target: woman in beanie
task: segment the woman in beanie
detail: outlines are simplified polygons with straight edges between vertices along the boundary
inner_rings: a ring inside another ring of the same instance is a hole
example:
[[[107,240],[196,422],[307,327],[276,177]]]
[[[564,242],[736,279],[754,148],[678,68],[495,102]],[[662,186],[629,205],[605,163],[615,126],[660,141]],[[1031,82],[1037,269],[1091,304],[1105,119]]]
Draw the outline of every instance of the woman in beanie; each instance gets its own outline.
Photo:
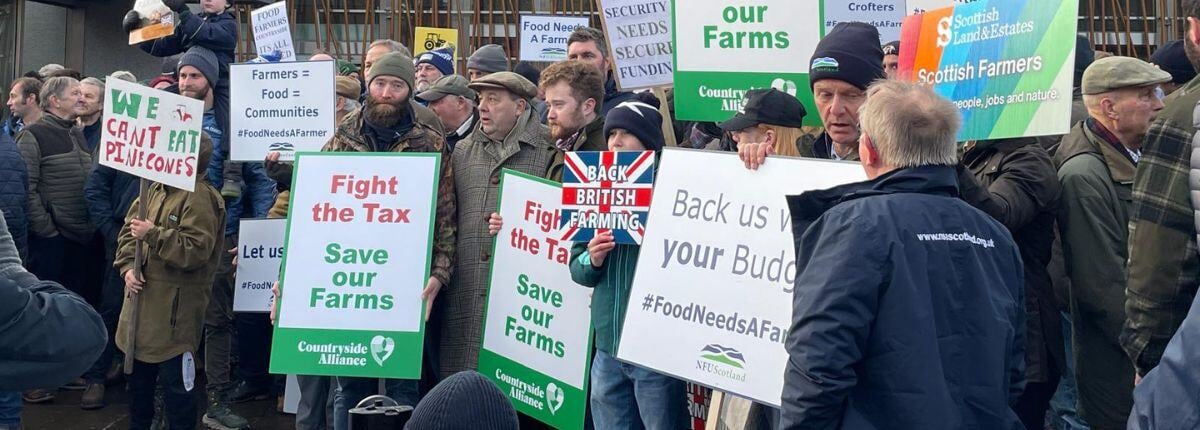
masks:
[[[616,361],[614,357],[629,299],[630,290],[640,246],[615,243],[611,232],[599,233],[589,243],[576,243],[571,249],[570,270],[574,282],[594,289],[591,313],[596,350],[591,369],[591,404],[594,427],[598,429],[680,429],[687,426],[687,411],[685,401],[685,384],[681,381],[637,366]],[[664,145],[661,115],[658,110],[658,100],[648,93],[641,93],[611,109],[605,119],[604,133],[608,138],[609,151],[661,151]]]
[[[775,88],[748,90],[743,108],[730,119],[717,125],[723,130],[732,134],[734,141],[738,143],[764,143],[774,148],[773,154],[794,157],[801,156],[799,143],[806,134],[801,128],[806,111],[798,99]]]

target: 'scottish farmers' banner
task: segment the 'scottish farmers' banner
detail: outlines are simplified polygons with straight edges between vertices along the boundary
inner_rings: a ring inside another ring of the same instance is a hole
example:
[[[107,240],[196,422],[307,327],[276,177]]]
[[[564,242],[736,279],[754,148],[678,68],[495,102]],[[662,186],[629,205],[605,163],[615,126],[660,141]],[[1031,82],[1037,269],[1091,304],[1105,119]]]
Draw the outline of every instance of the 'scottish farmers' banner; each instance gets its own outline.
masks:
[[[297,151],[318,151],[333,136],[336,120],[335,65],[333,61],[314,61],[316,62],[250,63],[230,65],[231,87],[235,89],[230,96],[231,107],[230,124],[232,159],[238,161],[262,161],[269,151],[279,151],[283,160],[290,160]]]
[[[574,283],[567,268],[571,243],[558,240],[557,222],[560,193],[558,184],[505,169],[502,175],[499,210],[505,221],[495,241],[479,371],[492,380],[509,396],[516,409],[557,429],[583,429],[588,396],[587,383],[591,354],[590,289]]]
[[[566,152],[561,196],[562,212],[561,228],[563,241],[588,242],[599,232],[612,231],[616,243],[627,244],[640,244],[644,233],[647,213],[651,203],[654,175],[654,151],[602,152]]]
[[[262,7],[251,12],[251,18],[256,51],[259,55],[268,54],[278,51],[281,55],[280,61],[295,61],[296,57],[290,30],[286,7],[286,1],[278,1],[278,2]]]
[[[735,154],[668,149],[663,152],[650,213],[651,228],[647,230],[638,261],[617,357],[641,366],[778,407],[788,355],[784,348],[785,334],[791,324],[793,283],[797,274],[789,210],[784,196],[866,179],[858,163],[772,157],[758,171],[747,170]]]
[[[813,103],[808,80],[809,62],[822,32],[819,1],[778,0],[742,1],[733,6],[728,0],[687,0],[673,2],[675,61],[674,75],[676,112],[678,120],[724,121],[738,112],[745,100],[745,93],[752,89],[773,87],[799,98],[810,113],[818,112]],[[810,114],[805,117],[805,124],[819,125],[818,115]]]
[[[958,137],[960,141],[1063,134],[1068,132],[1072,91],[1074,43],[1077,22],[1078,0],[981,0],[910,17],[905,21],[901,46],[900,75],[917,82],[932,85],[936,92],[954,102],[963,115],[963,125]]]
[[[673,57],[670,0],[598,0],[598,8],[614,64],[613,75],[619,88],[623,90],[639,89],[673,85]]]
[[[283,255],[283,245],[287,220],[283,218],[277,219],[241,219],[238,238],[238,264],[236,268],[236,277],[233,308],[235,312],[270,312],[272,297],[271,286],[279,277],[279,271]]]
[[[379,377],[414,379],[420,377],[423,336],[423,302],[420,296],[429,276],[436,192],[439,174],[440,154],[402,154],[300,153],[296,161],[282,275],[279,317],[272,343],[270,373]]]
[[[521,15],[519,36],[521,41],[519,56],[520,61],[540,61],[555,62],[567,59],[567,41],[571,33],[578,27],[585,27],[589,25],[589,19],[585,17],[579,17],[552,15]]]
[[[97,152],[100,164],[143,178],[188,191],[194,191],[196,179],[202,120],[204,109],[202,101],[158,90],[119,79],[107,79],[101,142]]]

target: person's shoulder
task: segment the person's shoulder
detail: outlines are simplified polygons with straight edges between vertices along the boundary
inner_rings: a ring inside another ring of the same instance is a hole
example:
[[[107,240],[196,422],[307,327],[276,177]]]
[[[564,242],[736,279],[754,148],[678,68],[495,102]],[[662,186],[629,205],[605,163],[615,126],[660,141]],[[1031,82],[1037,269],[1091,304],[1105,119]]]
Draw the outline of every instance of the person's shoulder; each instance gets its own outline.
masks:
[[[1070,158],[1063,162],[1058,171],[1058,176],[1060,180],[1065,186],[1069,181],[1094,180],[1098,180],[1107,175],[1106,171],[1107,167],[1099,154],[1093,153],[1081,153]]]

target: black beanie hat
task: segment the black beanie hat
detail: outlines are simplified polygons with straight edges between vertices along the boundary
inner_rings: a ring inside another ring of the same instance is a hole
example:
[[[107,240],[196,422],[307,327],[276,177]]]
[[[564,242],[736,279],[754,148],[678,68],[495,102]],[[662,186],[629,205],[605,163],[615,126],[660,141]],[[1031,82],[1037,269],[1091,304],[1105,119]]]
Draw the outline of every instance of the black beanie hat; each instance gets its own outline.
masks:
[[[605,117],[603,132],[606,138],[613,129],[623,129],[636,136],[646,149],[652,151],[659,151],[665,146],[665,140],[662,129],[663,119],[658,109],[660,105],[659,100],[650,92],[637,93],[632,99],[621,103],[611,109]]]
[[[1175,40],[1159,47],[1150,58],[1150,62],[1172,75],[1172,81],[1177,84],[1183,84],[1189,82],[1197,75],[1197,71],[1193,67],[1188,59],[1184,50],[1184,43],[1180,40]]]
[[[219,79],[219,63],[215,54],[210,50],[201,46],[193,46],[184,53],[180,59],[178,65],[177,70],[181,69],[185,66],[191,66],[196,68],[207,79],[210,88],[215,88]]]
[[[835,26],[818,44],[811,59],[809,76],[810,80],[810,89],[815,82],[824,79],[835,79],[844,81],[864,90],[876,80],[885,78],[882,62],[883,53],[880,43],[878,30],[872,25],[859,22],[843,22]]]
[[[436,386],[418,403],[404,429],[409,430],[474,430],[478,429],[501,430],[519,430],[519,425],[516,411],[507,397],[495,384],[476,371],[463,371],[450,376]]]

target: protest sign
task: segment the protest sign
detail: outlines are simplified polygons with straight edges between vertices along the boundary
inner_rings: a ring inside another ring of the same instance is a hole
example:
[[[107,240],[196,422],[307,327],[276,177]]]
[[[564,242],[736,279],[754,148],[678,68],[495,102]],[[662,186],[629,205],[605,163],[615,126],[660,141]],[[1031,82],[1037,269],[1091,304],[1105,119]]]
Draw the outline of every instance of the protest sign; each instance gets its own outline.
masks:
[[[712,390],[699,384],[687,383],[687,404],[691,423],[689,430],[707,430],[707,418],[709,414],[710,403],[712,399]]]
[[[287,220],[283,218],[276,219],[241,219],[238,238],[238,264],[236,268],[236,277],[233,308],[235,312],[269,312],[272,304],[271,285],[279,279],[279,270],[283,255],[283,245]]]
[[[760,0],[739,5],[729,5],[728,0],[689,0],[685,2],[673,2],[675,62],[674,80],[677,120],[722,121],[729,119],[743,107],[747,90],[773,87],[799,98],[811,114],[806,116],[804,122],[808,125],[820,125],[809,87],[809,61],[821,35],[820,2],[788,0]]]
[[[424,328],[422,291],[429,277],[435,203],[441,153],[301,153],[296,159],[281,280],[278,319],[272,343],[270,373],[401,378],[414,379],[420,377]]]
[[[238,89],[231,93],[230,138],[233,161],[263,161],[269,151],[280,151],[282,160],[290,160],[297,151],[318,151],[332,138],[336,125],[335,63],[331,61],[267,63],[230,64],[231,87]]]
[[[494,245],[483,340],[478,369],[507,393],[517,410],[558,429],[583,429],[588,390],[587,385],[591,354],[591,290],[573,282],[567,267],[571,243],[558,240],[560,184],[506,169],[502,173],[498,211],[505,221]]]
[[[519,60],[524,61],[536,61],[557,62],[567,59],[567,41],[571,33],[578,27],[585,27],[589,25],[588,17],[537,15],[521,15],[519,36],[521,41]]]
[[[425,27],[415,27],[414,44],[413,50],[414,58],[425,52],[447,46],[454,48],[457,54],[458,34],[457,29]]]
[[[903,20],[906,14],[906,0],[823,0],[824,22],[825,33],[829,32],[836,25],[843,22],[864,22],[872,25],[879,29],[881,44],[900,39],[900,31]]]
[[[610,55],[614,63],[613,75],[619,88],[623,91],[673,85],[673,57],[670,0],[597,0],[602,24],[609,43]]]
[[[963,124],[958,136],[959,141],[1065,134],[1069,131],[1073,73],[1074,42],[1077,23],[1078,0],[979,0],[908,17],[904,23],[899,70],[901,77],[932,86],[934,91],[955,103],[962,115]]]
[[[95,154],[100,157],[99,164],[145,179],[192,192],[195,187],[202,121],[204,106],[202,101],[154,89],[119,79],[107,79],[101,143]]]
[[[286,7],[286,0],[277,2],[251,11],[251,20],[256,51],[260,55],[276,52],[281,53],[281,61],[289,62],[296,60],[295,51],[291,35]]]
[[[611,231],[617,244],[640,244],[644,233],[644,228],[653,190],[654,151],[636,152],[632,151],[608,152],[566,152],[561,197],[562,211],[561,222],[562,240],[577,242],[589,242],[598,232]]]
[[[779,406],[787,353],[784,348],[785,334],[792,320],[792,292],[796,269],[790,214],[785,196],[866,179],[858,163],[772,157],[756,171],[747,170],[736,154],[707,152],[667,148],[663,152],[655,187],[656,198],[650,209],[649,226],[639,256],[617,355],[618,359],[774,406]]]
[[[177,17],[161,0],[136,0],[133,9],[137,13],[139,26],[128,33],[128,45],[135,45],[147,41],[164,38],[174,34]]]

